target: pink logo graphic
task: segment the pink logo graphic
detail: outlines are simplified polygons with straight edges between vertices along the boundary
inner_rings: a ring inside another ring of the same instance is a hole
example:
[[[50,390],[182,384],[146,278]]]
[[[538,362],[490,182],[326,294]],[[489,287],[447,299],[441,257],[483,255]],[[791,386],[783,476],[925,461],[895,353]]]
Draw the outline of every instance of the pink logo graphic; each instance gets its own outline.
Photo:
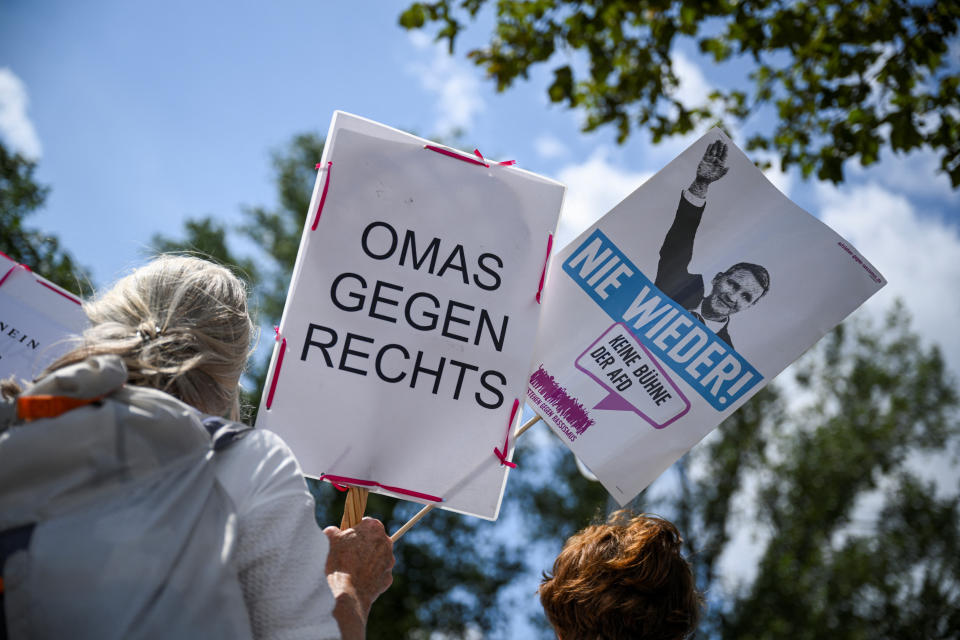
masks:
[[[564,431],[572,441],[595,423],[581,403],[569,395],[566,389],[558,384],[552,375],[541,367],[530,376],[530,387],[538,392],[548,407],[543,407],[540,399],[528,394],[541,409],[546,417],[553,417],[563,422]]]
[[[687,413],[692,405],[648,350],[638,341],[623,323],[615,323],[577,358],[576,367],[604,388],[609,394],[592,408],[596,410],[621,411],[634,411],[655,428],[662,429]]]

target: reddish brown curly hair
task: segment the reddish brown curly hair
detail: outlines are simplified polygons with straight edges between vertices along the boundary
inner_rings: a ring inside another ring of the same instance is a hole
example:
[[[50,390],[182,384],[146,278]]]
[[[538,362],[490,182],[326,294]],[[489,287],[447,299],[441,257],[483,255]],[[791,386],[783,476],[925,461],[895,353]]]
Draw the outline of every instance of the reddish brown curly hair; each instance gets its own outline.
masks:
[[[683,640],[695,631],[703,601],[696,589],[690,565],[681,555],[682,538],[674,525],[661,517],[617,511],[610,516],[606,524],[591,525],[569,538],[554,564],[552,575],[545,573],[539,589],[540,599],[549,620],[559,637],[566,640]]]

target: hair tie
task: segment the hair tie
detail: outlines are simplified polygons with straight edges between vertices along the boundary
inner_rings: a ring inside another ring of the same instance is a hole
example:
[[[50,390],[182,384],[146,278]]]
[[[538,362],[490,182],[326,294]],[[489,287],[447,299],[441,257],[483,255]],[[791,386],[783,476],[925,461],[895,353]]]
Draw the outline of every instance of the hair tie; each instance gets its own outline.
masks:
[[[149,332],[149,325],[143,329],[137,329],[136,335],[140,340],[144,344],[149,342],[153,339],[162,335],[161,329],[158,325],[154,325],[152,334]]]

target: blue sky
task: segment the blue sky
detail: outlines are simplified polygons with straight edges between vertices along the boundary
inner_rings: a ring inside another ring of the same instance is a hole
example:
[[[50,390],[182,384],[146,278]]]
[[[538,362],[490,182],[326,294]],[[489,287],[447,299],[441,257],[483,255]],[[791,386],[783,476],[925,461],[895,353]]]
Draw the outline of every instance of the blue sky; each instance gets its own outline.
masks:
[[[274,202],[268,154],[302,131],[325,132],[334,109],[348,111],[431,138],[462,129],[462,146],[502,159],[516,159],[523,168],[553,177],[569,185],[559,240],[562,245],[665,164],[699,134],[653,147],[641,132],[619,147],[608,130],[584,136],[578,114],[548,103],[544,90],[550,75],[542,70],[502,95],[461,54],[486,36],[485,28],[469,28],[454,59],[423,34],[410,34],[396,24],[405,2],[394,0],[365,5],[354,2],[291,0],[276,4],[242,0],[226,6],[177,0],[156,4],[103,0],[90,2],[4,0],[0,5],[0,134],[8,143],[39,160],[38,179],[54,188],[45,208],[33,223],[58,234],[102,285],[145,258],[152,233],[177,234],[185,217],[213,214],[230,223],[244,206]],[[848,166],[849,180],[839,187],[800,180],[794,173],[768,176],[795,201],[834,226],[882,270],[891,284],[867,306],[882,311],[896,295],[905,298],[922,333],[942,344],[955,371],[960,369],[960,333],[953,330],[952,319],[960,315],[960,298],[953,293],[960,278],[960,196],[936,170],[933,154],[919,152],[906,157],[889,155],[869,170]],[[732,74],[695,58],[688,47],[675,60],[684,96],[696,100]],[[960,67],[960,48],[953,47],[952,64]],[[753,117],[749,126],[764,127],[763,117]]]
[[[576,119],[561,109],[547,109],[539,88],[498,96],[464,62],[449,60],[423,38],[411,38],[395,21],[404,3],[388,2],[358,14],[356,3],[287,1],[281,6],[250,2],[232,3],[227,12],[203,3],[173,2],[160,5],[120,2],[38,4],[15,1],[0,5],[0,65],[19,79],[28,102],[25,114],[36,133],[28,147],[40,161],[38,177],[55,188],[37,224],[58,232],[103,283],[139,257],[146,241],[157,230],[174,231],[185,216],[214,213],[225,218],[236,215],[242,205],[272,201],[268,152],[304,130],[325,133],[333,110],[342,109],[426,136],[447,135],[455,127],[465,131],[464,141],[486,153],[516,156],[526,168],[540,172],[556,171],[562,156],[585,152],[590,146],[578,140]],[[565,144],[549,146],[547,159],[536,153],[536,141],[551,132]],[[107,238],[112,250],[87,256],[79,247],[102,246]]]
[[[236,221],[243,206],[274,203],[268,154],[302,131],[325,132],[334,109],[349,111],[426,137],[445,136],[459,127],[463,147],[499,159],[515,159],[522,167],[568,184],[559,242],[561,246],[654,173],[698,135],[652,147],[642,133],[618,147],[611,132],[579,133],[580,115],[549,104],[544,93],[549,74],[537,71],[530,80],[501,95],[462,55],[487,34],[481,27],[468,30],[454,59],[423,35],[409,34],[396,24],[405,2],[308,1],[207,3],[172,0],[163,3],[0,0],[0,137],[39,162],[38,179],[53,187],[46,206],[31,222],[56,234],[102,285],[145,258],[152,233],[177,234],[185,217],[214,214],[226,222]],[[904,299],[927,343],[940,343],[954,372],[960,371],[960,334],[954,326],[960,314],[960,196],[936,170],[934,155],[923,151],[906,157],[887,155],[869,170],[848,166],[849,180],[840,186],[801,181],[794,173],[768,175],[792,199],[848,238],[890,280],[887,288],[866,305],[863,314],[880,315],[898,295]],[[685,95],[695,100],[731,76],[686,52],[675,59]],[[960,48],[954,46],[950,64],[960,67]],[[761,128],[770,124],[758,115],[749,125]]]

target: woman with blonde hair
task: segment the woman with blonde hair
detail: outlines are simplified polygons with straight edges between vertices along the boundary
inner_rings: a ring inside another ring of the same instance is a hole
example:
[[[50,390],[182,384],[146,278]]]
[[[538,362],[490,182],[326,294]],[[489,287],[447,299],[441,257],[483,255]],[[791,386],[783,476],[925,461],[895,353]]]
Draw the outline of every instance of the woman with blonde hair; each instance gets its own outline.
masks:
[[[24,392],[8,381],[3,388],[8,429],[0,419],[0,606],[12,637],[56,637],[68,630],[71,637],[153,637],[362,638],[371,603],[392,583],[392,544],[378,521],[368,518],[348,531],[315,526],[313,502],[296,459],[277,434],[238,425],[240,381],[250,350],[253,331],[244,284],[226,268],[195,257],[161,256],[118,281],[111,289],[84,305],[91,324],[76,347],[53,364]],[[33,590],[41,565],[58,576],[40,592]],[[84,561],[103,564],[95,577]]]

